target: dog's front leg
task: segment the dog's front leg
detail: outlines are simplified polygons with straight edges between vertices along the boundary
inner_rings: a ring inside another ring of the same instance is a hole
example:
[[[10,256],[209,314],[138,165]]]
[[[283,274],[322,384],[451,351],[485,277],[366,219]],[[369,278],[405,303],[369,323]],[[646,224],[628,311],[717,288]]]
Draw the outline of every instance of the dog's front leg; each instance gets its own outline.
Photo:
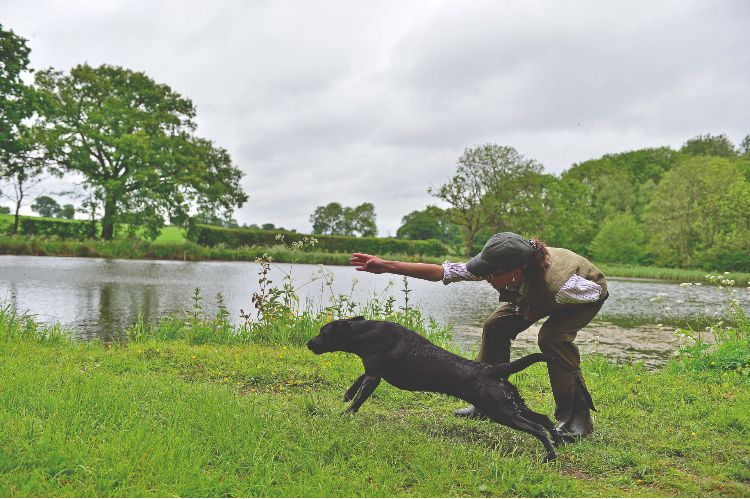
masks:
[[[350,401],[354,398],[358,391],[361,387],[364,380],[367,374],[363,374],[357,378],[345,394],[343,401],[346,402]]]
[[[367,400],[377,387],[381,381],[380,377],[373,376],[365,374],[361,377],[362,379],[361,386],[355,397],[353,402],[350,407],[343,411],[342,415],[356,412],[363,403]]]

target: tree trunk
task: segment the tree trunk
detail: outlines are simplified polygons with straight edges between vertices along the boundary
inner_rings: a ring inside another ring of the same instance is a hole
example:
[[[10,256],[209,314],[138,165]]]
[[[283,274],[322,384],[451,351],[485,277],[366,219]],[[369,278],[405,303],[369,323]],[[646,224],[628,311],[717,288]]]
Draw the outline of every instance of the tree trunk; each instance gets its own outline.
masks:
[[[114,219],[116,212],[116,203],[109,194],[106,197],[104,205],[104,212],[102,220],[102,231],[101,238],[102,240],[111,241],[114,236]]]
[[[19,233],[20,216],[19,211],[20,213],[20,209],[22,202],[22,196],[17,198],[16,203],[15,211],[14,222],[11,232],[11,234],[15,235]]]
[[[466,256],[471,259],[474,255],[473,245],[475,233],[475,231],[467,228],[465,242]]]

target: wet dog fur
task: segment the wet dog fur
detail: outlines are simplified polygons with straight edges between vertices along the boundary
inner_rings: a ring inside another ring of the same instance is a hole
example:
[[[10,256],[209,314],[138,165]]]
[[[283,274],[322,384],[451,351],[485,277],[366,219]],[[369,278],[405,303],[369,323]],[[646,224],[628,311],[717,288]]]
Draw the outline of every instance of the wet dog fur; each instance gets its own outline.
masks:
[[[343,400],[353,402],[342,414],[356,412],[374,391],[382,379],[400,389],[441,393],[459,398],[473,405],[490,420],[532,434],[543,443],[547,452],[545,461],[554,460],[556,456],[553,446],[560,444],[560,438],[549,418],[528,408],[514,385],[507,380],[508,376],[546,358],[540,353],[528,355],[512,362],[496,365],[485,364],[463,358],[437,346],[415,332],[393,322],[365,320],[362,316],[349,319],[332,321],[321,328],[320,333],[306,344],[314,354],[338,351],[354,353],[362,359],[365,371],[346,392]]]

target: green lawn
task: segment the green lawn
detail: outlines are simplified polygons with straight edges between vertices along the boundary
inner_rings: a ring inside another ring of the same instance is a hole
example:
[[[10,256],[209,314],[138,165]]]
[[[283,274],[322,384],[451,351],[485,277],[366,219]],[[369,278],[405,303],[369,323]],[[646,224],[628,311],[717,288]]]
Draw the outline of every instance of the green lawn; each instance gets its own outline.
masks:
[[[439,395],[404,392],[383,383],[357,415],[340,417],[342,393],[363,369],[355,356],[343,354],[316,356],[300,346],[189,344],[183,341],[148,341],[122,346],[0,338],[0,496],[505,496],[750,496],[750,381],[739,372],[692,371],[677,363],[654,372],[637,365],[614,365],[594,356],[584,360],[583,369],[598,408],[595,434],[581,442],[560,448],[557,463],[542,464],[543,448],[535,438],[490,422],[467,421],[453,417],[451,411],[464,405],[461,401]],[[531,407],[551,415],[553,403],[544,366],[536,365],[513,377]]]

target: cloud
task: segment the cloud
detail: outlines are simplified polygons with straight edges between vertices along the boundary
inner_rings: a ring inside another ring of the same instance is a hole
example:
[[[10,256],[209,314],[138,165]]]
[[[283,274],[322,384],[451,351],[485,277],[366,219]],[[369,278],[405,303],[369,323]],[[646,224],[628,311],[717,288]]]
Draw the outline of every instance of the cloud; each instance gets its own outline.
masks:
[[[193,100],[198,110],[199,133],[229,150],[236,164],[246,172],[244,185],[251,199],[236,215],[241,223],[271,223],[304,231],[314,207],[336,200],[350,207],[367,201],[375,203],[380,234],[395,233],[404,214],[436,201],[425,191],[448,180],[465,147],[491,142],[515,147],[523,154],[541,161],[549,172],[558,173],[578,162],[612,152],[666,145],[676,147],[699,133],[727,133],[736,144],[749,132],[750,34],[750,6],[741,0],[716,2],[683,1],[557,2],[525,1],[306,2],[302,1],[249,1],[41,1],[1,2],[5,26],[30,39],[32,66],[67,70],[76,63],[115,64],[142,71]]]

